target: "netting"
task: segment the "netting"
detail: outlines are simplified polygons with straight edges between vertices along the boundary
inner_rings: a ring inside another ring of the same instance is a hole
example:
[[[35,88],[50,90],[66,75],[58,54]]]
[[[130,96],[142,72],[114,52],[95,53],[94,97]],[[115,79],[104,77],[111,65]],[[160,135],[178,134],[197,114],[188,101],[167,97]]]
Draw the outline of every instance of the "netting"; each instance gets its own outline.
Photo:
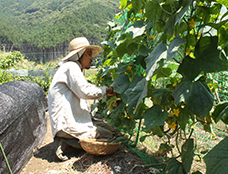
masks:
[[[216,93],[217,100],[220,101],[224,101],[228,100],[228,93],[227,89],[228,85],[228,71],[224,71],[222,72],[209,74],[208,77],[210,79],[214,81],[212,82],[218,85],[218,87]]]
[[[35,83],[26,81],[13,81],[0,85],[0,141],[2,149],[0,152],[0,174],[8,174],[10,170],[9,165],[13,173],[19,173],[22,168],[28,161],[31,157],[33,152],[36,148],[40,146],[46,133],[46,117],[45,113],[47,110],[47,103],[46,94],[40,86]],[[8,160],[9,166],[6,165]]]

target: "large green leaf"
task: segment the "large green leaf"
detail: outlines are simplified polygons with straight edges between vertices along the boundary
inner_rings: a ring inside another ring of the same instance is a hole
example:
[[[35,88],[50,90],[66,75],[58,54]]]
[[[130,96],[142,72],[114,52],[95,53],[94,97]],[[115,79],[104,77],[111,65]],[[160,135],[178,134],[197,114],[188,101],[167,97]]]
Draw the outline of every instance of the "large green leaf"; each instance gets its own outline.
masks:
[[[157,21],[160,17],[162,10],[160,7],[159,2],[157,1],[148,1],[145,6],[146,11],[145,15],[149,20],[151,22],[151,26],[155,29],[156,27],[156,23]]]
[[[169,114],[168,112],[162,110],[162,107],[160,105],[156,105],[156,104],[154,105],[149,109],[145,111],[144,116],[145,119],[144,126],[146,126],[142,129],[145,131],[150,130],[154,127],[156,126],[160,126],[164,125],[166,118]]]
[[[134,42],[129,44],[128,43],[126,50],[127,53],[130,57],[138,48],[138,43]]]
[[[192,2],[192,0],[183,0],[182,2],[182,6],[178,9],[174,15],[172,15],[166,24],[165,29],[164,27],[164,32],[168,34],[171,34],[172,36],[174,29],[175,25],[178,23],[180,23],[180,22],[183,17],[185,13],[189,8],[189,7]]]
[[[185,78],[176,88],[173,92],[172,94],[174,98],[175,101],[174,101],[176,105],[180,103],[181,102],[185,102],[189,110],[190,111],[198,116],[203,119],[207,116],[213,105],[214,99],[214,97],[211,91],[206,87],[207,85],[206,83],[199,80],[195,82],[190,81],[189,79]]]
[[[146,64],[146,72],[147,74],[146,79],[147,81],[151,79],[152,75],[153,76],[157,66],[157,62],[158,62],[162,59],[169,59],[173,58],[177,51],[180,46],[181,45],[185,43],[186,42],[182,39],[178,37],[175,37],[171,43],[170,43],[168,47],[164,42],[160,42],[154,49],[150,54],[145,60]]]
[[[184,130],[185,130],[187,124],[190,118],[192,118],[192,116],[193,114],[189,111],[187,107],[183,107],[185,108],[179,108],[180,110],[180,112],[177,118],[178,122],[178,125],[179,123],[181,129]]]
[[[114,49],[114,54],[115,56],[115,52],[118,58],[119,56],[121,59],[126,52],[126,49],[128,44],[126,40],[124,41],[120,44],[119,44],[115,50]]]
[[[228,29],[227,28],[223,26],[224,27],[222,27],[218,30],[219,44],[218,42],[219,46],[220,46],[224,47],[222,46],[227,45],[227,41],[228,42],[226,38],[228,37]],[[228,28],[228,25],[227,26]]]
[[[187,77],[192,80],[194,80],[199,74],[202,70],[203,69],[199,66],[204,66],[200,64],[199,63],[197,60],[193,59],[189,56],[185,56],[183,60],[178,69],[177,72],[181,74],[185,77]]]
[[[218,38],[216,37],[204,37],[200,39],[195,48],[195,59],[190,58],[189,56],[185,57],[182,63],[179,67],[178,72],[183,75],[183,76],[188,77],[192,80],[194,80],[200,73],[202,71],[206,73],[223,71],[228,69],[228,62],[227,58],[223,56],[224,55],[219,53],[221,53],[217,48]]]
[[[161,69],[157,70],[155,74],[157,75],[156,78],[157,79],[161,78],[168,77],[172,74],[172,69],[170,68],[159,68]]]
[[[134,14],[138,13],[140,11],[142,4],[141,0],[132,0],[132,8],[134,12]]]
[[[228,120],[227,122],[228,116],[228,102],[226,101],[227,102],[223,102],[216,105],[213,114],[212,112],[212,116],[214,120],[216,123],[221,120],[225,122],[227,124],[228,124]]]
[[[157,88],[159,89],[154,89],[152,93],[153,97],[152,98],[153,103],[156,104],[163,106],[168,106],[170,103],[171,98],[170,91],[166,88]]]
[[[149,81],[154,74],[154,70],[155,71],[157,66],[157,62],[161,60],[162,58],[166,58],[167,56],[167,47],[165,43],[164,42],[160,42],[154,49],[150,54],[145,60],[146,64],[146,74],[147,72],[146,80]]]
[[[167,59],[169,59],[173,58],[181,45],[185,43],[185,40],[184,40],[179,37],[175,37],[171,43],[169,45],[167,52]]]
[[[201,28],[207,27],[205,26],[209,26],[217,30],[222,26],[225,25],[228,21],[228,19],[225,20],[217,23],[212,23],[204,24],[199,26],[199,30]]]
[[[115,92],[119,93],[120,94],[121,94],[127,90],[129,86],[130,83],[129,78],[127,74],[122,74],[120,75],[115,79],[113,84],[114,86]]]
[[[182,151],[181,155],[183,168],[185,172],[185,173],[189,173],[190,171],[193,160],[194,154],[194,140],[192,139],[187,139],[185,143],[182,146]]]
[[[117,127],[121,125],[122,123],[122,121],[124,113],[124,109],[125,105],[121,102],[111,113],[110,117],[112,121],[111,121],[114,126]]]
[[[167,170],[167,174],[185,174],[184,170],[183,169],[182,163],[176,160],[176,158],[172,158],[168,161]]]
[[[130,35],[133,39],[137,37],[142,35],[144,32],[146,28],[146,24],[145,26],[142,20],[138,21],[137,21],[128,28],[127,29],[125,32],[130,34]]]
[[[206,174],[223,174],[227,173],[228,169],[228,147],[227,149],[228,141],[228,137],[225,137],[222,141],[211,150],[204,158],[204,160],[206,164]]]
[[[129,98],[127,98],[128,108],[128,112],[132,113],[134,109],[134,113],[136,112],[137,108],[141,102],[143,98],[145,98],[147,95],[147,82],[144,77],[143,79],[136,84],[136,86],[125,91],[125,95]]]

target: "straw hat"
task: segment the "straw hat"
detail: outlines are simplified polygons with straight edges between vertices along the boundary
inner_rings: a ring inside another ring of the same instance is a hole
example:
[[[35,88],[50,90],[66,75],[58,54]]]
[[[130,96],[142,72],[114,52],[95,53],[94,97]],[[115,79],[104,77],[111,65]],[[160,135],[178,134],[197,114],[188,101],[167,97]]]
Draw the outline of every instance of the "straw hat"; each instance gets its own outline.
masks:
[[[89,48],[92,50],[92,56],[94,56],[98,54],[98,53],[102,51],[102,48],[100,46],[94,45],[90,45],[88,40],[84,37],[78,37],[74,39],[69,43],[69,45],[70,53],[65,57],[64,57],[62,61],[65,61],[69,59],[75,55],[75,54],[84,49],[85,50]],[[78,58],[79,60],[79,57]]]

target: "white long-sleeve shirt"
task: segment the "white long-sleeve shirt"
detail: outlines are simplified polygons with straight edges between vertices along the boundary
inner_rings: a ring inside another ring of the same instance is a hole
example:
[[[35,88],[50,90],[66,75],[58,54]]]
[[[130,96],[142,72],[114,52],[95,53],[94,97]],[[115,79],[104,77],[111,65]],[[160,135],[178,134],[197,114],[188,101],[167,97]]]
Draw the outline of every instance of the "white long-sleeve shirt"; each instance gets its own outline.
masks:
[[[84,77],[83,73],[81,71],[81,66],[79,62],[70,62],[65,63],[61,65],[55,74],[49,89],[48,100],[49,113],[52,131],[53,137],[55,136],[57,132],[61,130],[79,139],[84,138],[95,138],[96,133],[96,129],[93,124],[91,118],[91,111],[90,106],[87,99],[94,99],[103,98],[106,94],[106,87],[98,87],[89,83]]]

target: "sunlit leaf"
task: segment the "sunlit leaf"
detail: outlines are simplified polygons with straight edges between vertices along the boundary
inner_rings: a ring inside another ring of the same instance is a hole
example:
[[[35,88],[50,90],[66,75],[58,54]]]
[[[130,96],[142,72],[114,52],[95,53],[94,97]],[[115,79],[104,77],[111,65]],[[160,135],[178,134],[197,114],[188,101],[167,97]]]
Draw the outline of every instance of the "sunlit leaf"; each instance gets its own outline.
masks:
[[[227,146],[228,142],[228,137],[225,137],[222,141],[211,150],[204,158],[205,164],[206,162],[206,168],[207,174],[223,173],[227,173],[228,169],[228,150]]]
[[[186,103],[189,110],[190,111],[194,114],[203,119],[207,116],[213,105],[214,100],[215,100],[213,95],[212,92],[207,89],[204,84],[200,81],[193,82],[188,79],[184,79],[176,88],[173,92],[172,94],[174,98],[174,101],[176,105],[181,102],[185,102]]]
[[[127,29],[125,32],[130,34],[133,39],[137,37],[137,36],[141,36],[144,32],[146,27],[146,24],[145,26],[142,20],[138,21],[137,21],[128,28]]]
[[[157,62],[161,60],[162,58],[166,58],[167,56],[167,47],[165,43],[164,42],[160,42],[154,49],[150,54],[145,60],[146,64],[146,74],[147,72],[146,80],[149,81],[154,74],[154,70],[155,71],[157,66]]]
[[[163,111],[161,106],[159,105],[153,105],[150,109],[146,110],[144,114],[145,121],[144,124],[145,128],[142,129],[145,131],[149,130],[156,126],[160,126],[164,125],[166,118],[167,117],[169,113],[165,111]]]
[[[127,5],[127,0],[120,0],[120,7],[118,8],[122,9],[126,7]]]
[[[179,37],[175,37],[171,43],[169,45],[167,52],[167,59],[169,59],[173,58],[181,45],[185,43],[185,41]]]
[[[194,155],[194,140],[192,139],[187,139],[185,143],[182,146],[182,151],[181,155],[183,168],[185,172],[185,173],[189,173],[191,168],[192,163]]]

